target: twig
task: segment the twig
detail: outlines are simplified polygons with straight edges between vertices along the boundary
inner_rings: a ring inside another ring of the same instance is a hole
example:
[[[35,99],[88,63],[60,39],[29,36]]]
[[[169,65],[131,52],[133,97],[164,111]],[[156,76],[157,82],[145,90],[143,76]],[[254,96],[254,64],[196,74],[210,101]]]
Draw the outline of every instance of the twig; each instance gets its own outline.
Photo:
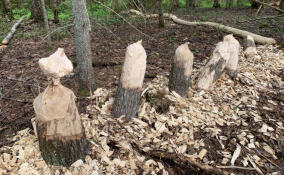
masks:
[[[144,33],[140,30],[134,26],[134,25],[129,22],[123,17],[112,9],[108,7],[102,3],[95,0],[93,0],[93,1],[107,9],[113,12],[122,19],[133,28],[140,33],[145,36],[154,40],[156,40],[156,39]]]
[[[247,167],[233,166],[216,166],[217,168],[226,169],[236,169],[249,170],[257,170],[255,168],[251,167]]]
[[[67,24],[67,25],[60,27],[59,27],[56,29],[48,33],[42,40],[43,41],[50,35],[59,30],[62,29],[75,25],[73,24]]]
[[[6,78],[9,80],[22,82],[27,85],[30,86],[36,87],[41,89],[45,89],[44,88],[38,85],[35,85],[27,83],[26,82],[25,80],[17,79],[9,77]]]
[[[3,97],[0,98],[3,99],[19,102],[22,103],[33,103],[30,101],[20,100],[11,98]]]

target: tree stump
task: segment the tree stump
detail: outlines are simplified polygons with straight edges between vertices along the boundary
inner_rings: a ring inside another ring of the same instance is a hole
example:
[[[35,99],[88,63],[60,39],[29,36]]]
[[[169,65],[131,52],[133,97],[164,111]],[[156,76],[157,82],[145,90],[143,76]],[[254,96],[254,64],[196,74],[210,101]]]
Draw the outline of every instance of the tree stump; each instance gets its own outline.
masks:
[[[245,49],[244,53],[247,58],[253,57],[253,56],[257,55],[257,52],[255,44],[253,37],[252,38],[249,34],[244,40],[244,49]]]
[[[113,106],[112,112],[114,117],[119,117],[124,115],[128,118],[132,118],[136,116],[138,110],[141,97],[142,89],[143,82],[146,69],[146,53],[142,45],[142,41],[138,42],[128,46],[126,52],[125,61],[124,63],[120,81],[115,100]]]
[[[180,96],[184,97],[188,97],[187,96],[188,89],[191,84],[191,79],[190,77],[192,72],[193,60],[193,55],[191,51],[190,51],[188,47],[188,43],[185,43],[177,48],[175,53],[174,60],[171,70],[169,82],[169,90],[177,92]]]
[[[229,42],[225,40],[226,41],[219,42],[214,50],[212,55],[209,61],[205,66],[201,72],[197,81],[197,88],[205,90],[211,90],[215,84],[222,74],[224,70],[228,60],[230,58],[229,45],[230,44]]]
[[[36,98],[33,104],[36,115],[36,127],[39,143],[39,147],[43,158],[47,164],[67,166],[69,166],[78,159],[84,159],[87,147],[87,144],[84,131],[78,111],[75,102],[75,95],[71,90],[61,85],[60,78],[72,72],[73,68],[71,61],[66,56],[63,49],[59,49],[54,54],[47,58],[43,58],[38,61],[41,69],[48,77],[50,82],[47,88],[40,94]]]
[[[239,58],[239,51],[240,45],[238,41],[232,36],[234,35],[228,35],[224,37],[224,41],[227,41],[229,43],[229,47],[228,49],[230,54],[229,58],[225,67],[225,70],[228,75],[233,78],[235,78],[237,74],[237,70]]]

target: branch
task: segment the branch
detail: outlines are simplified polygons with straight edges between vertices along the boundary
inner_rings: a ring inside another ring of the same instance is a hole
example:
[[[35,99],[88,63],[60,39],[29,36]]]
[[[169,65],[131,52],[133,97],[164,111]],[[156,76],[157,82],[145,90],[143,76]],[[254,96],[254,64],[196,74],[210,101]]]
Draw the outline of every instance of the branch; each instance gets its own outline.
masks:
[[[256,42],[262,44],[275,44],[276,42],[276,40],[272,38],[264,37],[253,33],[235,28],[223,25],[218,23],[212,22],[197,22],[199,21],[193,22],[183,20],[172,14],[170,14],[164,13],[164,16],[170,19],[174,22],[178,24],[190,26],[194,26],[201,25],[207,26],[214,27],[222,31],[227,33],[231,33],[238,36],[245,38],[249,35],[252,36],[255,41]],[[142,16],[150,18],[151,17],[155,17],[159,16],[157,14],[145,15],[137,10],[131,9],[130,11],[131,13],[135,13],[137,15],[142,15]]]
[[[9,43],[9,41],[13,36],[16,31],[17,27],[18,27],[25,17],[25,15],[21,17],[13,26],[11,30],[5,38],[3,39],[2,44],[4,45],[8,45]]]
[[[284,13],[284,10],[280,9],[276,7],[274,7],[264,2],[261,2],[257,0],[251,0],[259,4],[267,6],[279,12]]]

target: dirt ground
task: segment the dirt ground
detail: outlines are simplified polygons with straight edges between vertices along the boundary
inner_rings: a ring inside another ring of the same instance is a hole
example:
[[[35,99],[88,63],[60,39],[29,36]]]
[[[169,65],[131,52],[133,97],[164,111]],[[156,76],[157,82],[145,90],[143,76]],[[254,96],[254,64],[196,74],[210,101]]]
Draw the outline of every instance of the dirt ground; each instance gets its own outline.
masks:
[[[219,31],[214,28],[201,26],[191,27],[179,25],[173,23],[169,21],[166,22],[166,28],[158,28],[157,21],[145,21],[141,18],[136,18],[135,25],[143,34],[138,31],[124,22],[123,23],[104,27],[98,25],[94,25],[91,35],[92,43],[92,57],[94,61],[94,70],[98,87],[115,88],[118,84],[126,47],[130,44],[142,39],[144,47],[148,56],[147,61],[146,82],[150,81],[158,75],[168,75],[175,49],[179,45],[189,41],[189,48],[195,55],[194,66],[199,65],[202,61],[210,56],[216,44],[221,41],[225,33]],[[12,136],[15,132],[31,126],[30,119],[34,117],[34,113],[32,105],[33,99],[46,87],[47,83],[46,79],[40,70],[37,63],[40,58],[48,56],[52,53],[59,47],[64,48],[67,56],[75,63],[76,56],[73,37],[66,37],[58,41],[54,41],[51,49],[43,42],[37,38],[26,40],[22,40],[15,38],[4,52],[0,53],[0,80],[1,84],[0,91],[0,146],[8,145],[7,138]],[[213,21],[253,32],[265,36],[275,38],[280,44],[284,42],[284,17],[268,19],[256,20],[245,22],[243,21],[268,16],[276,15],[279,13],[266,9],[261,12],[259,16],[255,17],[256,10],[246,9],[235,9],[231,10],[219,9],[192,9],[189,11],[182,10],[175,13],[180,17],[184,19],[191,20]],[[259,106],[259,115],[283,121],[284,109],[280,108],[273,111],[268,111],[262,110],[262,106]],[[75,77],[64,78],[62,81],[64,85],[70,88],[76,93],[77,91],[76,74]],[[18,30],[28,32],[31,28],[39,26],[28,21],[25,21]],[[89,101],[79,96],[78,101],[79,112],[86,112],[85,108]],[[268,99],[275,98],[272,94],[263,94],[260,99],[261,104],[267,104]],[[227,127],[221,132],[231,132],[234,136],[234,128]],[[284,72],[274,72],[277,74],[284,79]],[[214,141],[209,140],[205,140],[206,143],[213,142],[209,145],[214,145]],[[73,30],[69,29],[70,36],[73,36]],[[242,37],[237,39],[242,43]]]

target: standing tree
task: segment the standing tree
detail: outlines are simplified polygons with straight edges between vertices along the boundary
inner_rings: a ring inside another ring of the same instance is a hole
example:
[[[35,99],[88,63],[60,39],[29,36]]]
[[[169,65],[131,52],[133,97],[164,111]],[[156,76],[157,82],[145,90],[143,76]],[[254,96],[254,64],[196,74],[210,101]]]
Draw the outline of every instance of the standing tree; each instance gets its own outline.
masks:
[[[160,2],[158,2],[159,16],[159,27],[163,28],[164,26],[165,28],[164,16],[163,15],[163,11],[162,0],[157,0]]]
[[[38,23],[39,22],[43,22],[44,20],[43,14],[42,11],[41,4],[40,0],[31,0],[31,19],[33,19],[33,21]]]
[[[220,8],[221,7],[219,1],[220,0],[214,0],[214,2],[213,7],[216,8]]]
[[[280,5],[280,9],[284,10],[284,0],[281,0]]]
[[[117,10],[118,0],[113,0],[113,9],[116,10]]]
[[[95,80],[94,71],[92,65],[91,53],[90,36],[89,32],[91,31],[91,27],[87,10],[86,5],[86,1],[84,0],[71,0],[72,4],[72,11],[74,18],[75,44],[76,48],[77,68],[79,76],[79,91],[81,95],[86,95],[90,92],[95,89]]]
[[[170,10],[173,11],[173,10],[178,8],[179,6],[179,0],[171,0],[171,6]]]
[[[51,38],[49,34],[49,27],[48,18],[45,6],[45,1],[43,0],[41,0],[41,4],[42,8],[41,6],[43,16],[44,18],[44,22],[45,28],[47,35],[48,46],[50,47],[51,45]]]
[[[61,1],[61,0],[53,0],[52,6],[52,10],[54,15],[54,23],[57,23],[55,24],[59,23],[59,17],[58,14],[59,16],[58,9],[57,7],[60,5]]]
[[[10,0],[2,0],[4,5],[4,8],[5,12],[11,21],[13,18],[13,14],[11,5]]]

